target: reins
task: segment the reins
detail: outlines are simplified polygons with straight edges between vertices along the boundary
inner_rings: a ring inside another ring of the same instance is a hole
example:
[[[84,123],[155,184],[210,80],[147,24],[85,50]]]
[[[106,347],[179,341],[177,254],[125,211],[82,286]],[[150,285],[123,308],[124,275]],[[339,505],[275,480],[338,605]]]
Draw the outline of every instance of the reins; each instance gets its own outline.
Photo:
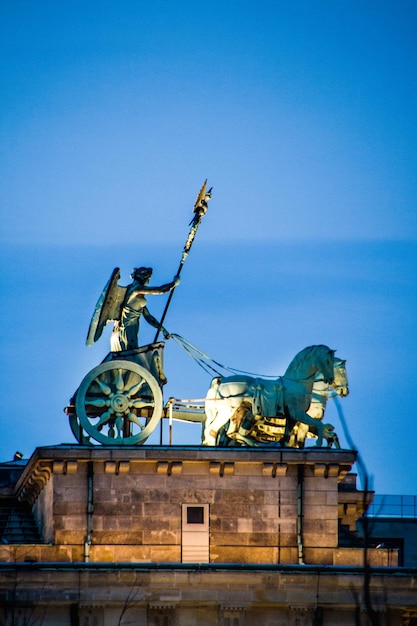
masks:
[[[260,374],[234,368],[223,364],[217,361],[199,349],[180,335],[172,332],[171,338],[175,340],[178,344],[204,371],[212,376],[214,374],[218,376],[222,375],[218,368],[224,371],[234,374],[242,374],[257,378],[276,379],[282,378],[282,376]],[[313,385],[318,382],[325,382],[324,378],[304,379],[293,379],[288,376],[285,378],[301,383],[309,383],[313,382]],[[327,392],[328,394],[332,393],[337,394],[335,390],[334,392]]]
[[[280,378],[279,376],[259,374],[231,367],[220,363],[200,350],[188,341],[178,334],[172,333],[171,338],[175,340],[196,362],[203,370],[210,374],[214,373],[220,377],[221,373],[215,366],[228,372],[247,375],[258,378],[266,378],[275,379]]]

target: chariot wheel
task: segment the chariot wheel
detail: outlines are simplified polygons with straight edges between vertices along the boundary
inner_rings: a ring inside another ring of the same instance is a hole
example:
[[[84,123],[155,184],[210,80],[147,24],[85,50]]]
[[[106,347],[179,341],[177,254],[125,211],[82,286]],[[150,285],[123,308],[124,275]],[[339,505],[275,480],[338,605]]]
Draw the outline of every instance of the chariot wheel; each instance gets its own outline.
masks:
[[[161,418],[163,405],[162,394],[159,384],[148,370],[134,362],[122,359],[104,362],[89,372],[83,380],[77,392],[75,402],[75,412],[81,426],[90,437],[103,444],[112,445],[132,445],[143,444],[153,431]]]
[[[82,445],[93,445],[90,440],[90,436],[85,432],[75,414],[69,415],[69,419],[70,427],[74,436],[78,442]]]

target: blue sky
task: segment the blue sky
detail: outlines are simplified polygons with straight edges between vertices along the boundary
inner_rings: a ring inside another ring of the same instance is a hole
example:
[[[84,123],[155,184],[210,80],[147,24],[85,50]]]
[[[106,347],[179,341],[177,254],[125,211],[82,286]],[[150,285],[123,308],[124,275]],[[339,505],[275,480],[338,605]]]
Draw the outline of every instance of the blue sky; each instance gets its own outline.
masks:
[[[379,493],[417,494],[417,460],[414,421],[416,354],[416,298],[417,5],[413,2],[347,0],[258,2],[138,2],[3,2],[0,8],[1,49],[0,198],[2,211],[1,358],[5,396],[13,399],[2,403],[0,459],[10,459],[17,448],[29,456],[35,446],[73,441],[62,409],[86,373],[102,360],[108,349],[106,336],[90,350],[83,345],[90,317],[100,291],[114,266],[120,266],[125,285],[133,266],[153,265],[156,283],[169,281],[177,268],[195,197],[206,176],[215,190],[165,324],[220,361],[234,367],[267,374],[282,374],[292,357],[307,344],[326,343],[346,359],[352,394],[342,402],[346,419]],[[168,383],[164,397],[202,397],[211,380],[171,341],[165,349]],[[177,443],[197,443],[200,435],[193,426],[177,428]],[[164,298],[152,298],[148,306],[156,316],[163,308]],[[336,412],[330,406],[327,417],[341,431]],[[151,338],[144,325],[142,343]]]

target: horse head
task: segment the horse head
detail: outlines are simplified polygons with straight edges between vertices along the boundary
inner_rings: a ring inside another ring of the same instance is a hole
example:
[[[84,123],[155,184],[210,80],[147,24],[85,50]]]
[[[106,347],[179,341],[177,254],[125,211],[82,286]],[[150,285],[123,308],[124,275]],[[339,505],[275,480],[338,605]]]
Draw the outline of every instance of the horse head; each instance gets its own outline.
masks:
[[[334,381],[334,371],[335,351],[324,345],[317,346],[317,354],[318,358],[317,365],[319,370],[323,376],[324,382],[331,385]]]
[[[349,392],[349,388],[347,375],[346,368],[346,360],[335,357],[334,362],[334,380],[332,386],[338,396],[343,397],[348,396]]]
[[[334,379],[334,355],[335,351],[324,345],[313,345],[304,349],[295,356],[289,365],[283,377],[295,380],[312,380],[318,371],[321,373],[326,384],[331,384]]]

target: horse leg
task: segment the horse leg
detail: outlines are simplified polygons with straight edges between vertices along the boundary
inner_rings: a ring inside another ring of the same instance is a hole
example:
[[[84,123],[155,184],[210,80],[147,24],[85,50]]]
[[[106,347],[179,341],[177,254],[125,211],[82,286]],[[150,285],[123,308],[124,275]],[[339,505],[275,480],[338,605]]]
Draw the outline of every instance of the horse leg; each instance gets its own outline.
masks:
[[[306,437],[308,436],[309,428],[306,424],[300,423],[298,423],[297,426],[297,438],[296,436],[297,447],[302,448],[304,448],[305,442]]]
[[[234,412],[230,419],[230,424],[229,428],[227,432],[228,436],[230,436],[239,431],[240,432],[241,427],[244,421],[246,422],[245,427],[248,421],[246,417],[249,411],[251,411],[251,403],[245,399],[240,405]],[[252,420],[250,420],[250,425],[249,429],[244,427],[246,432],[242,432],[243,435],[247,434],[251,428],[251,424]],[[253,420],[253,414],[252,417]]]
[[[305,425],[307,429],[307,433],[310,428],[317,431],[317,439],[316,444],[319,448],[322,446],[323,438],[325,435],[326,429],[330,431],[334,428],[329,424],[324,424],[320,421],[311,417],[303,411],[294,407],[288,406],[288,411],[292,418],[299,422],[300,422],[300,426]]]
[[[288,447],[297,447],[298,426],[298,424],[296,424],[291,431],[289,435],[288,442]],[[285,440],[285,436],[284,434],[284,438]]]
[[[340,444],[339,439],[337,435],[334,431],[332,426],[332,429],[326,429],[325,427],[324,435],[324,439],[325,437],[327,443],[327,447],[331,448],[334,443],[335,447],[335,448],[340,449]]]

